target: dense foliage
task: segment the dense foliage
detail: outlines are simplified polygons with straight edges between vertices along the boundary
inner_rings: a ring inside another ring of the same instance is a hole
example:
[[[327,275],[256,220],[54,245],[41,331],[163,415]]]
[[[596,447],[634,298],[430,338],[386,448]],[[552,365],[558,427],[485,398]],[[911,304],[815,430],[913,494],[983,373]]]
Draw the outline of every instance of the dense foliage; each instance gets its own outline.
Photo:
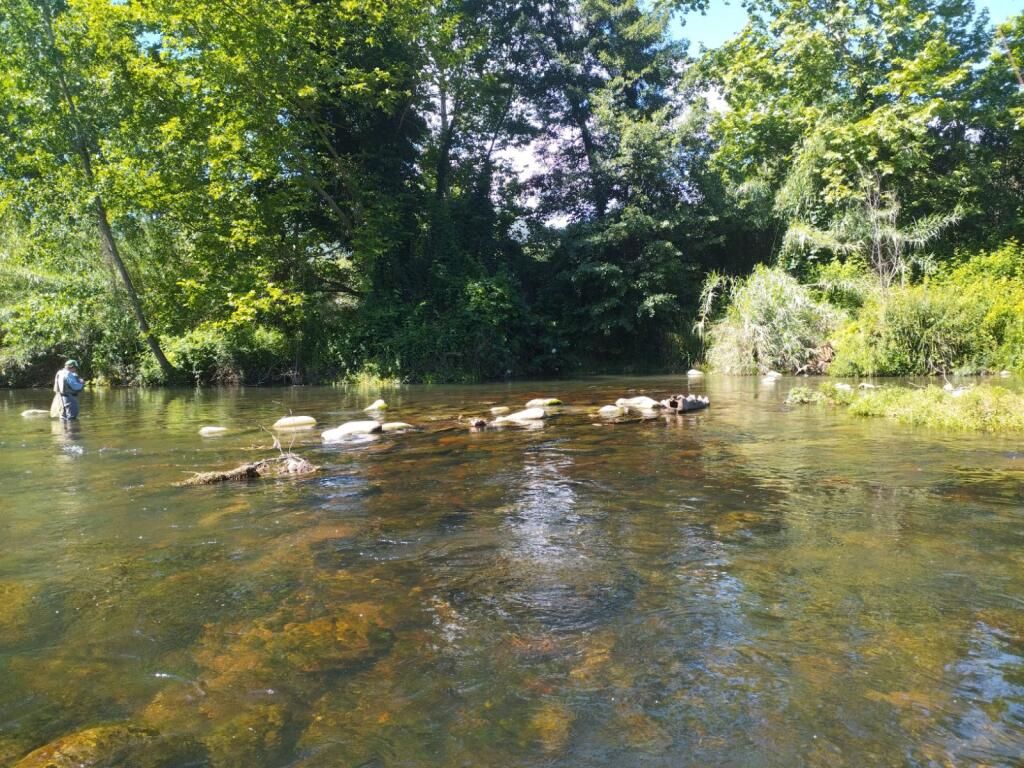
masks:
[[[408,380],[468,380],[588,371],[684,368],[705,354],[731,371],[820,366],[836,351],[835,367],[851,373],[896,373],[1023,365],[1018,240],[1024,232],[1024,14],[994,29],[969,0],[751,0],[750,22],[733,40],[694,59],[674,30],[680,12],[707,5],[701,0],[390,0],[325,3],[288,0],[0,0],[0,381],[11,385],[44,381],[63,355],[84,358],[88,374],[115,382],[283,382],[378,376]],[[706,322],[710,351],[692,331],[706,274],[732,274],[734,306]],[[859,288],[826,287],[821,265],[830,264]]]

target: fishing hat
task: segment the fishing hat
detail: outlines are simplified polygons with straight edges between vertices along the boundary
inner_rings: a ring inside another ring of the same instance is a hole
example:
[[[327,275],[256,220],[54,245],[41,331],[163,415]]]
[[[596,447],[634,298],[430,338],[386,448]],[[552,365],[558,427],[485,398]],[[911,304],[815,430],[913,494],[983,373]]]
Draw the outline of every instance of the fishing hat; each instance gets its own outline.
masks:
[[[72,359],[68,359],[66,362],[64,367],[67,369],[73,368],[77,368],[78,364],[76,360]]]

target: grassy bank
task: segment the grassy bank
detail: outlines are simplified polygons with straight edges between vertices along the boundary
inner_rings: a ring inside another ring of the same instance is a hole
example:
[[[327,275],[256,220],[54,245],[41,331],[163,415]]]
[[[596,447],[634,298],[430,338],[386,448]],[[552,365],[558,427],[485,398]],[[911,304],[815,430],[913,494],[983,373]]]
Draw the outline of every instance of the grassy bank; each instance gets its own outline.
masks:
[[[1024,395],[993,385],[981,385],[950,392],[934,385],[919,389],[891,387],[862,391],[848,390],[831,383],[827,383],[817,390],[799,386],[790,392],[787,402],[791,405],[813,403],[846,406],[850,413],[861,416],[888,418],[902,424],[952,431],[1000,433],[1024,431]]]

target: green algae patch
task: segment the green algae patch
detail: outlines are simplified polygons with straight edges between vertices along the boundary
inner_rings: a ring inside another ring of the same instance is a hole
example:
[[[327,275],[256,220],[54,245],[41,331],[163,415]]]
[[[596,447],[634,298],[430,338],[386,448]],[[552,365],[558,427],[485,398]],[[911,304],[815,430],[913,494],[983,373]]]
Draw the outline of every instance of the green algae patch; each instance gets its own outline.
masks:
[[[0,647],[14,645],[24,641],[31,635],[32,625],[30,614],[32,603],[33,593],[30,588],[20,583],[11,581],[0,581]]]
[[[870,391],[859,395],[850,405],[850,413],[862,416],[886,417],[902,424],[954,431],[1005,432],[1024,431],[1024,396],[999,386],[979,386],[964,390],[948,392],[938,387],[932,386],[922,389],[888,388]]]

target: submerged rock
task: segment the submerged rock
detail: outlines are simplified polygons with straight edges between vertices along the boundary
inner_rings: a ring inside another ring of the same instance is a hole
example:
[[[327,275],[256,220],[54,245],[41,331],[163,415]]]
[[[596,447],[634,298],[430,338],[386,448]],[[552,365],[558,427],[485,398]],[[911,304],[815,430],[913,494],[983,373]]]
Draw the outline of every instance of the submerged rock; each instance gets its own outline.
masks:
[[[83,730],[62,737],[31,752],[15,764],[14,768],[132,768],[138,766],[169,766],[173,764],[169,759],[162,759],[151,752],[159,740],[157,732],[147,729],[124,725],[108,725]]]
[[[280,419],[273,424],[273,429],[288,429],[314,427],[317,423],[316,419],[310,416],[288,416]]]
[[[506,406],[497,406],[490,409],[490,413],[493,415],[498,416],[510,413],[511,409]]]
[[[204,740],[213,764],[219,768],[249,768],[270,763],[281,752],[284,742],[284,732],[288,722],[288,711],[281,705],[265,704],[251,707],[236,717],[217,727]]]
[[[559,406],[563,404],[561,400],[557,398],[536,398],[527,402],[525,407],[528,409],[548,407],[555,406]]]
[[[598,412],[603,417],[611,418],[621,416],[625,414],[625,409],[622,408],[616,405],[605,405],[600,408]]]
[[[355,435],[364,435],[382,432],[383,426],[380,422],[368,420],[347,422],[336,428],[324,431],[322,435],[323,442],[328,443],[343,441],[347,437]]]
[[[39,417],[45,416],[49,418],[50,412],[47,410],[35,409],[29,409],[22,412],[21,416],[26,418]]]
[[[640,410],[655,410],[663,407],[661,403],[647,396],[638,396],[631,398],[620,398],[616,401],[615,405],[621,408],[635,409]]]
[[[376,399],[371,405],[367,406],[364,410],[366,412],[384,410],[388,408],[387,403],[381,399]]]
[[[695,377],[700,377],[704,376],[704,372],[698,369],[693,369],[687,370],[687,376],[697,378]]]
[[[533,407],[522,411],[499,417],[495,420],[495,424],[500,424],[520,422],[536,421],[545,419],[547,415],[546,411],[542,408],[538,407]]]
[[[545,704],[535,713],[530,722],[530,730],[544,751],[549,754],[553,754],[563,751],[568,743],[573,723],[575,719],[575,713],[566,706],[556,702],[550,702]]]
[[[228,431],[227,428],[218,426],[204,426],[199,431],[199,436],[214,436],[222,434]]]

